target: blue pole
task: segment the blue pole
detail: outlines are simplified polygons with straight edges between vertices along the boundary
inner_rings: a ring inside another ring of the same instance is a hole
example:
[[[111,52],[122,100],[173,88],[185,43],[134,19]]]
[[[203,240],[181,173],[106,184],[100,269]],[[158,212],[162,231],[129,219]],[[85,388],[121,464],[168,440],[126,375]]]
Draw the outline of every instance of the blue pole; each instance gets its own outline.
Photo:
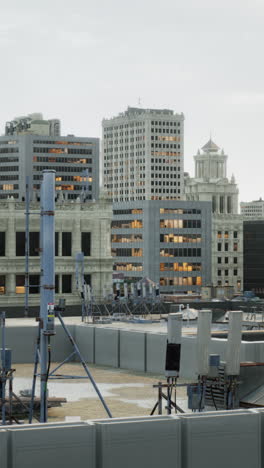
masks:
[[[5,366],[6,359],[6,355],[5,350],[6,352],[5,337],[5,312],[2,312],[2,324],[1,322],[2,328],[2,396],[1,394],[2,400],[2,424],[5,425],[6,423],[6,416],[5,397],[6,377],[6,364]]]
[[[50,305],[54,305],[55,281],[55,231],[54,227],[55,193],[55,171],[46,169],[43,173],[43,180],[41,190],[41,266],[42,270],[41,287],[40,323],[41,327],[40,336],[40,358],[41,380],[40,398],[41,402],[40,411],[40,422],[47,422],[47,400],[48,396],[47,392],[48,370],[48,352],[50,336],[48,332],[48,310]]]
[[[25,233],[25,305],[24,316],[27,317],[28,315],[29,293],[29,176],[26,176],[26,189],[25,193],[26,209],[25,216],[26,214]]]

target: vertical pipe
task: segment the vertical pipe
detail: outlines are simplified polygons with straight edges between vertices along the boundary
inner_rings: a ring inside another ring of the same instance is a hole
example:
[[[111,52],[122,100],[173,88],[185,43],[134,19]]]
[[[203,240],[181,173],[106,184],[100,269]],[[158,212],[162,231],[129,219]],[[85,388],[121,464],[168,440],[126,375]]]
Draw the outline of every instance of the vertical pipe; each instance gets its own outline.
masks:
[[[6,419],[5,396],[6,376],[6,370],[5,361],[6,363],[5,354],[5,312],[2,312],[2,317],[1,321],[2,329],[2,370],[2,396],[1,394],[2,400],[2,424],[5,425],[6,423]]]
[[[25,299],[24,316],[27,317],[28,315],[29,293],[29,176],[26,176],[26,183],[25,198],[26,206],[25,217],[26,215],[25,224]]]
[[[43,173],[43,180],[41,190],[41,230],[42,252],[41,264],[43,271],[41,285],[41,294],[40,317],[41,324],[40,343],[40,359],[41,379],[40,398],[41,402],[40,413],[40,422],[47,422],[47,400],[48,360],[48,337],[45,333],[47,325],[48,304],[54,304],[55,278],[54,270],[55,246],[54,212],[55,208],[55,171],[46,169]]]

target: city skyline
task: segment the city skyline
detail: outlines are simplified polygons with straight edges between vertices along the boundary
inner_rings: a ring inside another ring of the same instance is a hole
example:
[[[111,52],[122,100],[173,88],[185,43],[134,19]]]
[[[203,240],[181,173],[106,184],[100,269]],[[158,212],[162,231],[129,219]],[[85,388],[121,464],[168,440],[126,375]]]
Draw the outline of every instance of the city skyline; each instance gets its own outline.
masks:
[[[234,172],[240,191],[240,201],[249,201],[263,197],[261,152],[262,148],[262,123],[264,116],[263,65],[259,57],[259,48],[263,38],[263,27],[264,5],[260,0],[242,1],[237,0],[216,2],[187,0],[184,4],[170,0],[163,2],[161,10],[158,1],[135,2],[127,4],[114,0],[110,4],[104,1],[99,6],[80,0],[75,2],[46,0],[45,4],[37,4],[31,0],[25,3],[15,0],[10,4],[2,5],[0,23],[0,48],[4,72],[1,76],[0,94],[1,98],[0,121],[1,127],[15,115],[21,115],[37,111],[43,112],[49,119],[56,115],[62,120],[62,134],[101,137],[101,121],[125,110],[128,105],[138,107],[139,99],[143,108],[169,108],[185,115],[185,171],[194,174],[193,154],[208,141],[211,131],[213,140],[229,155],[229,179]]]

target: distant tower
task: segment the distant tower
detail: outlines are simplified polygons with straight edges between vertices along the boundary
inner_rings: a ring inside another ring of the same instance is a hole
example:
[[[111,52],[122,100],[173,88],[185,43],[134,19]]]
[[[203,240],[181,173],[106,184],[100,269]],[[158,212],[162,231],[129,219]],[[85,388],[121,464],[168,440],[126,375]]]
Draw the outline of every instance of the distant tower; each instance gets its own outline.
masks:
[[[230,181],[227,177],[227,160],[228,156],[210,139],[202,148],[200,153],[199,149],[197,153],[194,157],[195,165],[195,178],[187,178],[185,182],[185,194],[186,200],[212,201],[212,207],[213,213],[224,214],[238,214],[238,189],[233,175]]]

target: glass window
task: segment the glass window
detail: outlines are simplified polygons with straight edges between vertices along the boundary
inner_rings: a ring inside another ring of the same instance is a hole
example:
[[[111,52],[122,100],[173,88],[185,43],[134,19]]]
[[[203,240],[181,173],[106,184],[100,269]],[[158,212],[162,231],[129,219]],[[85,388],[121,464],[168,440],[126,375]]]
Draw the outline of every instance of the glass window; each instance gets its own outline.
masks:
[[[0,275],[0,295],[3,294],[5,294],[6,290],[5,285],[5,277],[4,275]]]
[[[5,256],[5,232],[0,232],[0,256]]]
[[[62,293],[71,293],[72,291],[72,276],[70,275],[62,275]]]
[[[71,256],[72,254],[72,233],[70,232],[62,232],[62,256]]]
[[[86,256],[91,256],[91,233],[89,232],[82,232],[81,235],[81,249],[85,257]]]
[[[39,294],[40,290],[40,276],[38,275],[29,275],[29,294]]]
[[[25,292],[25,276],[23,275],[16,275],[16,293],[19,294],[24,294]]]
[[[25,232],[16,232],[16,256],[25,256]]]

